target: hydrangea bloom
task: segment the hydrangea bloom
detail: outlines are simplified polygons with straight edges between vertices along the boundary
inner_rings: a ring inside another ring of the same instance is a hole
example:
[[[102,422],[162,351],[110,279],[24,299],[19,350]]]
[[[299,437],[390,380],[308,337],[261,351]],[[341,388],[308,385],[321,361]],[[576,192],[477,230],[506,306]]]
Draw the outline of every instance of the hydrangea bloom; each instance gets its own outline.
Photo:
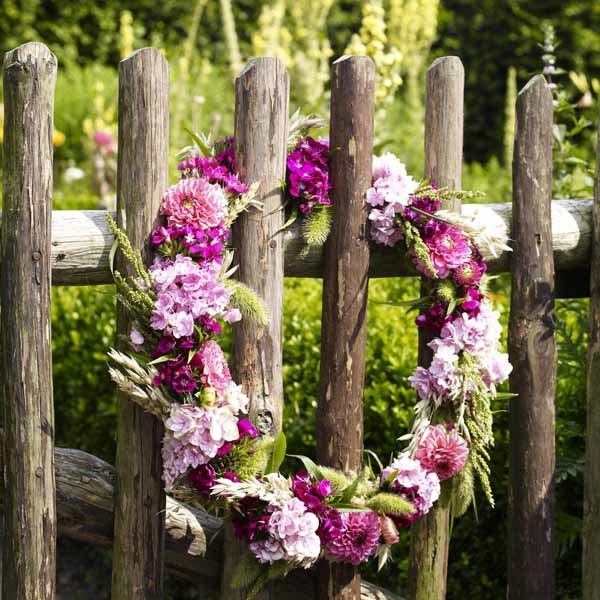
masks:
[[[227,215],[227,200],[220,186],[209,183],[206,179],[196,178],[190,178],[181,180],[167,191],[163,198],[160,213],[167,217],[167,224],[172,227],[181,227],[190,226],[205,229],[216,227],[222,224]]]
[[[387,483],[392,491],[402,496],[413,504],[415,512],[407,517],[399,518],[394,521],[401,526],[405,526],[428,512],[435,501],[440,497],[440,482],[435,472],[428,472],[418,460],[412,459],[406,455],[402,455],[382,471],[382,479],[385,484],[391,477],[392,481]]]
[[[327,542],[325,546],[327,558],[334,561],[351,563],[356,566],[370,557],[374,552],[378,544],[381,532],[380,524],[378,515],[371,511],[358,511],[354,512],[342,512],[342,527],[340,533],[333,539]]]
[[[436,474],[440,481],[448,479],[460,471],[465,465],[469,452],[467,442],[459,435],[455,429],[449,429],[443,425],[436,425],[428,428],[422,438],[416,453],[416,457],[425,469]]]
[[[289,561],[303,563],[307,566],[316,560],[320,553],[320,540],[316,532],[319,525],[319,519],[312,513],[307,511],[304,503],[297,498],[292,498],[281,505],[273,507],[268,524],[268,531],[271,538],[262,542],[251,543],[250,548],[261,562],[271,562],[283,558]]]
[[[215,317],[223,314],[228,307],[230,295],[222,282],[218,280],[221,266],[217,263],[210,263],[200,266],[188,256],[179,255],[173,260],[156,259],[150,269],[151,274],[158,297],[149,323],[152,328],[167,333],[175,338],[180,338],[192,335],[195,321],[203,317]]]
[[[239,435],[237,424],[237,418],[229,407],[218,407],[202,408],[193,404],[182,404],[174,403],[171,408],[171,416],[165,422],[165,435],[162,452],[164,473],[163,477],[167,487],[171,486],[178,477],[186,473],[189,468],[205,464],[212,458],[216,456],[220,447],[227,443],[238,439]]]

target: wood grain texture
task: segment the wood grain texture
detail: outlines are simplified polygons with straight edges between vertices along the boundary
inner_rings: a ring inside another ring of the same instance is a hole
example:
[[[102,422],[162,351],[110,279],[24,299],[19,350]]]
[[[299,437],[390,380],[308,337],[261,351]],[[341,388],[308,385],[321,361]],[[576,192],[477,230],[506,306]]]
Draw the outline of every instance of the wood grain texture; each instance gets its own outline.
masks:
[[[554,270],[551,239],[552,139],[553,114],[552,95],[542,75],[532,78],[518,95],[516,109],[517,117],[513,164],[513,241],[511,306],[508,338],[509,356],[514,369],[510,377],[511,392],[518,394],[510,403],[511,469],[511,509],[508,599],[513,600],[530,600],[534,598],[554,598],[554,527],[553,523],[555,447],[554,405],[556,381],[556,350],[554,328]]]
[[[586,443],[584,489],[584,513],[582,538],[583,546],[583,600],[594,600],[600,597],[600,570],[597,565],[600,554],[600,400],[598,393],[600,386],[600,129],[598,135],[597,157],[594,190],[592,252],[590,274],[590,300],[587,373],[587,398]]]
[[[323,278],[323,302],[321,340],[320,387],[316,424],[317,456],[319,463],[349,472],[360,469],[362,462],[363,440],[363,402],[369,258],[369,245],[367,231],[367,211],[364,196],[371,184],[374,110],[374,64],[368,57],[351,56],[338,59],[332,67],[330,129],[332,200],[334,208],[331,234],[326,242]],[[320,566],[320,597],[332,600],[352,600],[360,597],[360,577],[353,566],[323,561]]]
[[[464,68],[459,58],[451,56],[434,60],[427,73],[426,86],[425,142],[425,176],[438,185],[461,190],[464,110]],[[449,542],[449,508],[440,500],[427,515],[415,522],[411,528],[410,564],[409,571],[409,599],[414,600],[443,600],[446,595],[446,585]],[[428,367],[432,358],[431,350],[427,345],[433,337],[429,331],[419,330],[419,365]],[[447,202],[443,207],[460,213],[460,201]],[[427,280],[422,281],[422,293],[426,295],[431,286]]]
[[[1,328],[3,421],[6,432],[3,447],[5,470],[5,522],[3,562],[3,597],[8,600],[52,600],[55,596],[56,543],[56,517],[53,455],[54,433],[51,338],[50,293],[51,201],[53,153],[52,144],[54,92],[57,70],[57,60],[44,44],[27,43],[5,54],[3,66],[4,104],[3,185],[4,218],[2,223],[0,315]]]
[[[284,222],[282,181],[285,181],[289,101],[289,79],[283,62],[274,58],[259,58],[249,62],[236,79],[235,140],[236,166],[243,181],[249,184],[259,182],[258,199],[263,205],[263,210],[251,209],[239,217],[233,228],[233,235],[239,279],[259,294],[265,302],[269,315],[269,323],[265,328],[245,318],[234,327],[231,366],[233,379],[242,385],[250,400],[249,417],[261,434],[275,436],[281,431],[283,406],[282,351],[283,263],[284,258],[283,235],[280,231]],[[232,588],[230,584],[239,562],[242,549],[231,528],[225,527],[225,548],[221,600],[244,600],[246,591]],[[276,598],[273,586],[268,586],[260,595],[261,599]]]
[[[161,442],[163,434],[162,424],[123,394],[119,394],[117,417],[117,492],[115,498],[115,524],[113,553],[112,600],[150,600],[162,598],[163,587],[164,517],[165,499],[162,479]],[[133,247],[142,250],[146,259],[150,258],[148,243],[149,234],[156,223],[161,197],[167,188],[169,156],[169,65],[160,50],[145,48],[134,53],[119,64],[119,143],[117,185],[117,223],[125,229]],[[117,334],[129,334],[130,323],[125,309],[119,305],[117,316]],[[119,255],[117,266],[122,273],[129,273],[129,267]]]
[[[109,252],[114,239],[107,225],[104,210],[84,210],[80,211],[60,210],[52,213],[52,285],[88,285],[113,283],[108,263]],[[552,242],[557,278],[575,271],[576,295],[570,296],[571,284],[564,288],[563,297],[576,297],[587,296],[589,291],[588,279],[592,232],[592,199],[561,199],[552,201]],[[296,224],[283,232],[284,254],[284,276],[320,278],[323,274],[324,248],[311,247],[307,252],[301,236],[300,225]],[[417,276],[417,273],[408,257],[399,257],[396,250],[371,244],[369,277]],[[462,213],[490,221],[510,234],[512,225],[512,203],[489,203],[485,204],[462,204]],[[490,274],[508,272],[510,264],[510,252],[504,252],[498,257],[484,254]]]

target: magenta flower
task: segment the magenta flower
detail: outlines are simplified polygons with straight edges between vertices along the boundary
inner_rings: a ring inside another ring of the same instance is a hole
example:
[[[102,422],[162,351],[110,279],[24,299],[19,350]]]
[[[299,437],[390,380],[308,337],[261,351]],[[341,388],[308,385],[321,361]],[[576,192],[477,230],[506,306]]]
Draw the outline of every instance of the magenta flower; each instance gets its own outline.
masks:
[[[205,229],[216,227],[222,224],[227,215],[227,201],[220,186],[215,184],[210,184],[206,179],[193,178],[182,180],[168,190],[163,198],[160,212],[167,217],[167,224],[172,227],[183,227],[187,225]]]
[[[299,201],[299,208],[302,213],[309,214],[316,204],[329,205],[331,201],[329,194],[330,188],[328,163],[329,143],[326,139],[316,140],[309,136],[300,140],[293,151],[287,157],[287,185],[290,196]]]
[[[377,514],[371,511],[357,511],[355,512],[342,512],[342,527],[338,536],[326,543],[325,547],[327,556],[332,561],[349,563],[356,566],[370,557],[374,552],[378,544],[381,532],[379,518]]]
[[[484,273],[484,270],[480,264],[474,260],[469,260],[456,268],[452,274],[453,279],[458,285],[465,286],[478,286]]]
[[[450,430],[443,425],[430,426],[423,436],[416,453],[416,457],[425,469],[436,474],[441,481],[448,479],[460,471],[464,466],[467,460],[469,451],[467,442],[458,433],[454,428]]]

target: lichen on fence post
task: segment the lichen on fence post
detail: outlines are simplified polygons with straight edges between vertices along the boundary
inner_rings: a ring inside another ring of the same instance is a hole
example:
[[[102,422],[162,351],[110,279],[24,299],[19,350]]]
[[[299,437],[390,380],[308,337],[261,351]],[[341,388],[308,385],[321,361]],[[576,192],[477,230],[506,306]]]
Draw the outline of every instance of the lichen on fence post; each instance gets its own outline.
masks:
[[[236,79],[235,136],[236,165],[241,177],[247,184],[260,183],[257,198],[263,205],[262,210],[252,208],[238,218],[233,230],[233,235],[239,280],[257,292],[265,302],[269,316],[269,322],[266,328],[246,318],[234,326],[231,368],[233,379],[241,383],[250,400],[250,418],[262,435],[276,436],[282,429],[283,395],[282,361],[283,257],[283,235],[281,231],[284,221],[282,182],[285,178],[287,146],[289,99],[289,79],[283,62],[274,58],[258,58],[249,62]],[[245,591],[232,588],[232,578],[238,565],[241,549],[230,527],[225,527],[225,551],[221,595],[222,600],[244,599]],[[262,598],[278,598],[277,593],[268,587],[261,594]]]
[[[5,431],[3,447],[5,475],[4,500],[5,522],[3,557],[3,596],[6,600],[19,599],[51,600],[55,597],[56,531],[54,460],[54,419],[52,373],[50,296],[51,262],[51,221],[53,104],[57,67],[56,57],[41,43],[27,43],[5,54],[3,68],[5,118],[3,156],[3,204],[1,266],[1,327],[3,420]]]
[[[112,583],[112,599],[117,600],[149,600],[162,598],[163,586],[164,523],[165,499],[162,478],[161,442],[163,433],[162,423],[125,396],[120,393],[118,401],[115,514]],[[149,260],[148,241],[152,227],[156,224],[161,198],[168,185],[169,145],[169,72],[167,60],[158,49],[145,48],[124,59],[119,66],[119,136],[117,186],[117,222],[126,232],[134,248],[142,250]],[[130,325],[125,309],[118,307],[117,330],[119,336],[127,336]],[[117,260],[117,269],[129,274],[126,260]]]
[[[433,62],[427,73],[425,129],[425,175],[437,185],[460,190],[462,174],[464,79],[463,65],[458,57],[449,56],[440,58]],[[427,515],[412,524],[410,555],[409,582],[409,599],[414,600],[441,600],[445,599],[449,540],[449,508],[440,500]],[[432,358],[431,350],[427,345],[432,338],[428,331],[420,330],[419,335],[419,365],[428,367]],[[460,212],[460,201],[455,200],[442,208]],[[427,294],[428,282],[422,281],[423,292]]]
[[[361,469],[363,447],[363,402],[369,261],[370,257],[365,199],[365,193],[371,185],[374,107],[374,65],[370,58],[359,56],[345,56],[336,61],[332,68],[330,131],[332,200],[334,207],[332,229],[325,247],[321,341],[320,391],[317,413],[317,456],[319,463],[349,472]],[[319,597],[331,600],[355,600],[360,598],[360,578],[354,566],[323,561],[320,566]]]
[[[552,137],[553,117],[552,96],[543,76],[537,75],[520,91],[517,101],[517,119],[513,166],[513,228],[512,284],[508,344],[510,361],[514,368],[510,378],[511,391],[518,395],[510,402],[510,461],[511,505],[510,509],[508,595],[509,600],[524,600],[554,598],[554,510],[555,425],[556,349],[554,330],[554,271],[551,228],[552,168]]]
[[[587,404],[584,497],[583,544],[583,600],[596,600],[600,595],[600,570],[597,565],[600,555],[600,399],[597,394],[600,387],[600,129],[598,130],[598,139],[593,212],[593,228],[590,279],[590,307],[587,375]]]

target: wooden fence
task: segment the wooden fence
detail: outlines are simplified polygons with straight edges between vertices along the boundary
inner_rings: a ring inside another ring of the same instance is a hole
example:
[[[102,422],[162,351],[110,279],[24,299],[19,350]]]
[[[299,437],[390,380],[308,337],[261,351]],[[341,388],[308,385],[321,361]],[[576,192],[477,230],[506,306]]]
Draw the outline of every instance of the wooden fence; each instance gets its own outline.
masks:
[[[30,42],[6,54],[3,69],[5,115],[1,271],[1,299],[4,486],[2,492],[4,526],[2,591],[4,600],[49,600],[55,597],[56,534],[113,548],[112,597],[116,600],[161,599],[164,565],[206,594],[228,599],[244,597],[228,587],[237,550],[229,532],[217,535],[221,521],[163,495],[161,481],[160,426],[125,398],[119,398],[117,469],[84,452],[54,448],[50,307],[50,285],[110,284],[108,257],[113,240],[101,211],[52,211],[52,119],[57,60],[45,46]],[[368,277],[415,276],[409,260],[396,252],[369,248],[363,196],[371,181],[374,66],[366,57],[343,57],[332,65],[330,133],[336,152],[331,163],[335,212],[332,234],[324,250],[303,251],[298,228],[277,234],[282,222],[280,182],[285,172],[289,84],[282,62],[268,57],[251,61],[236,80],[236,155],[243,179],[260,182],[259,196],[266,210],[244,214],[234,231],[240,278],[264,295],[272,319],[262,330],[247,322],[234,329],[233,372],[249,391],[252,418],[264,434],[280,430],[283,400],[281,332],[284,276],[324,277],[321,379],[317,426],[317,458],[338,468],[357,468],[361,463],[363,390]],[[514,252],[489,260],[491,272],[513,272],[508,351],[514,366],[510,387],[519,394],[511,403],[511,523],[508,597],[512,600],[554,598],[554,525],[553,520],[555,349],[553,305],[555,296],[590,296],[589,389],[585,487],[583,588],[585,600],[600,598],[600,467],[600,404],[594,396],[599,381],[600,347],[600,187],[597,175],[595,201],[551,200],[551,95],[542,76],[534,77],[518,95],[512,204],[465,205],[462,212],[493,220],[512,233]],[[158,50],[146,48],[123,60],[119,70],[118,218],[136,247],[144,250],[168,176],[168,63]],[[425,173],[441,184],[459,188],[461,176],[464,71],[459,58],[447,57],[436,60],[427,73]],[[409,598],[421,600],[444,599],[449,538],[447,508],[439,506],[412,530]],[[325,564],[315,572],[297,572],[266,590],[262,598],[395,598],[393,594],[362,582],[353,568]],[[118,315],[118,331],[126,331],[126,317]],[[430,360],[422,350],[420,362]]]

